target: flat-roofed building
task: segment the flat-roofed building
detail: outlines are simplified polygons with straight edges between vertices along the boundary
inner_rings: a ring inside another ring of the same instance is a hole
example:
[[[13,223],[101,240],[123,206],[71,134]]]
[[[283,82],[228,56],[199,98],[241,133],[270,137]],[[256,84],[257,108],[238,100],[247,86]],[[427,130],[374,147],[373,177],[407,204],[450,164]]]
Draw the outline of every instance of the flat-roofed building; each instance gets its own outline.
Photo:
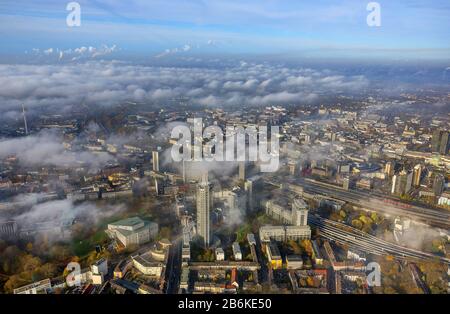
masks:
[[[108,273],[108,268],[107,261],[105,258],[101,258],[101,259],[97,261],[93,264],[91,266],[91,270],[92,276],[91,274],[92,283],[95,285],[102,285],[104,282],[104,278]]]
[[[234,258],[237,261],[241,261],[242,259],[242,253],[238,242],[234,242],[232,245],[232,247]]]
[[[121,260],[116,266],[113,272],[113,277],[116,278],[123,278],[124,276],[132,266],[133,265],[132,261],[129,261],[125,259],[123,260]]]
[[[143,284],[141,284],[138,289],[138,294],[162,294],[162,291],[151,287],[147,285]]]
[[[294,240],[310,239],[311,235],[311,230],[309,226],[277,226],[268,225],[260,227],[259,231],[261,242],[268,242],[271,240],[281,241]]]
[[[266,202],[265,203],[266,214],[270,216],[276,220],[282,222],[280,223],[285,223],[289,224],[292,223],[292,211],[279,204],[273,200],[270,200]]]
[[[184,243],[182,247],[182,259],[183,263],[185,263],[189,262],[190,258],[191,258],[190,253],[190,244],[188,243]]]
[[[91,278],[93,286],[94,285],[102,285],[104,282],[104,274],[102,273],[98,274],[91,274]]]
[[[450,193],[445,192],[443,193],[442,193],[438,200],[438,205],[449,206],[450,206]]]
[[[278,269],[282,267],[282,260],[280,252],[276,243],[272,242],[271,242],[267,245],[266,246],[266,253],[268,257],[268,259],[273,269]]]
[[[99,274],[103,273],[105,276],[108,272],[108,266],[107,261],[105,258],[101,258],[93,264],[91,266],[91,270],[93,274]]]
[[[52,288],[50,279],[46,279],[39,281],[31,284],[14,289],[13,293],[16,294],[47,294],[50,289]]]
[[[132,256],[133,264],[133,266],[141,272],[146,275],[158,277],[158,279],[162,275],[165,264],[161,262],[151,260],[148,256],[134,255],[136,256]]]
[[[222,283],[221,283],[201,282],[199,281],[194,283],[194,293],[225,293],[226,291],[226,285]]]
[[[250,245],[256,245],[256,242],[255,237],[253,233],[249,233],[248,235],[247,233],[247,240]]]
[[[223,261],[225,258],[224,250],[223,249],[219,247],[220,248],[216,248],[215,253],[217,262],[218,261]]]
[[[186,292],[188,291],[189,283],[189,268],[183,267],[180,279],[180,284],[179,288],[185,291]]]
[[[158,232],[158,226],[156,223],[145,221],[137,217],[132,217],[115,222],[108,225],[108,233],[113,236],[119,241],[126,247],[132,245],[140,245],[148,242],[152,239],[155,238]]]
[[[319,247],[316,240],[312,240],[311,243],[312,243],[313,253],[313,257],[314,263],[318,265],[322,265],[323,263],[323,257]]]
[[[284,241],[285,237],[285,230],[284,226],[278,226],[267,225],[260,227],[259,232],[261,241],[264,242],[268,242],[272,239],[273,240],[280,241]]]
[[[278,200],[277,201],[271,200],[265,202],[266,214],[277,220],[282,223],[287,224],[298,226],[303,226],[307,225],[308,211],[308,206],[304,200],[300,198],[295,198],[292,202],[291,208],[288,207],[286,202],[283,203]]]
[[[168,249],[170,248],[172,244],[169,239],[165,238],[162,239],[158,242],[159,246],[163,249]]]
[[[291,224],[295,225],[296,226],[306,226],[307,224],[308,212],[308,206],[304,200],[299,198],[297,198],[293,200],[292,209],[292,215]]]
[[[285,241],[290,240],[297,240],[310,239],[311,237],[311,230],[309,226],[286,226],[285,229],[286,232],[285,237]]]
[[[303,266],[303,260],[301,256],[299,255],[287,255],[286,258],[287,269],[301,269]]]

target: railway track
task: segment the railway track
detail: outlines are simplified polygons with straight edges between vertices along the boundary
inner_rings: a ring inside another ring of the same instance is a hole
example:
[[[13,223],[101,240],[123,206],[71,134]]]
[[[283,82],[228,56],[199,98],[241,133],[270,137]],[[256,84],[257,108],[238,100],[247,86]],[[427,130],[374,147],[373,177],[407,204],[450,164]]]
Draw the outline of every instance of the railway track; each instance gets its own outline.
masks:
[[[378,238],[372,235],[363,232],[355,228],[336,222],[325,219],[314,215],[309,215],[309,223],[319,229],[322,236],[332,241],[347,245],[351,248],[357,249],[364,252],[376,255],[391,255],[396,258],[401,259],[411,259],[423,261],[435,261],[443,263],[450,264],[450,259],[440,256],[414,249],[398,245]]]

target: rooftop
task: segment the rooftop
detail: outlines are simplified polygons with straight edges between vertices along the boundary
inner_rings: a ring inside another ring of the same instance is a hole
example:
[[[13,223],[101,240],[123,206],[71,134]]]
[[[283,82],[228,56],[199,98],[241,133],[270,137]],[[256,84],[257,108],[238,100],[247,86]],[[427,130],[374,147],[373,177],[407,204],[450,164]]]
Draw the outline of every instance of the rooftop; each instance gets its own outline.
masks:
[[[141,218],[137,217],[131,217],[129,218],[117,221],[113,223],[110,223],[110,225],[117,226],[127,226],[131,227],[142,223],[144,222]]]
[[[276,258],[280,258],[281,260],[281,255],[277,245],[273,242],[272,241],[269,245],[269,248],[273,259]]]
[[[145,256],[138,255],[136,256],[132,256],[132,259],[144,267],[160,267],[164,266],[164,264],[158,261],[155,261],[151,259],[152,258],[147,255]]]

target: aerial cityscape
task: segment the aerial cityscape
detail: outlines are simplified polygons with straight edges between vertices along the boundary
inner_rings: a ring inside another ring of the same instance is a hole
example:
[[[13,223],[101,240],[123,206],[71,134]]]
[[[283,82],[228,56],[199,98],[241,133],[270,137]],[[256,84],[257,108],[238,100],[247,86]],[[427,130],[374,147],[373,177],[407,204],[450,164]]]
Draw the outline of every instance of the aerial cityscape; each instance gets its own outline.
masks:
[[[0,294],[223,294],[230,295],[269,294],[446,294],[450,293],[450,6],[444,1],[420,1],[410,6],[406,0],[393,3],[352,0],[327,4],[268,1],[129,1],[36,2],[4,1],[0,6],[0,91]],[[406,24],[404,13],[422,22]]]

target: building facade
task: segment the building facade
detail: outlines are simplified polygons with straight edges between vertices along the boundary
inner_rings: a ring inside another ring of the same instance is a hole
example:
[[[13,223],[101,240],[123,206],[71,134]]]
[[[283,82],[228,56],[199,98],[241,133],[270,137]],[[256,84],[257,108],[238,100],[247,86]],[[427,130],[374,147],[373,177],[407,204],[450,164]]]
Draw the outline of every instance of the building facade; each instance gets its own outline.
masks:
[[[156,223],[145,221],[137,217],[131,217],[133,218],[124,219],[108,225],[108,230],[109,234],[115,237],[122,244],[126,247],[132,245],[140,245],[148,242],[152,239],[155,238],[158,232],[158,226]]]
[[[212,239],[211,220],[211,209],[213,205],[213,199],[212,188],[207,179],[208,178],[204,178],[201,183],[198,184],[196,194],[197,220],[197,233],[202,239],[203,243],[206,247],[210,245]]]

